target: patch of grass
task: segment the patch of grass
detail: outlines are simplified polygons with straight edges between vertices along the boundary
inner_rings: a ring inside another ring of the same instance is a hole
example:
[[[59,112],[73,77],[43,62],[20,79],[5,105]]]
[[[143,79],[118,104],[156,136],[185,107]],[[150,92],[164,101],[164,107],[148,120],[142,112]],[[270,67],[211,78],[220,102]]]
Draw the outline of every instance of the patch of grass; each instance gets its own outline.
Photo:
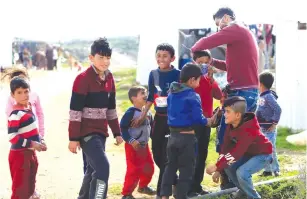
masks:
[[[294,131],[289,128],[283,127],[279,127],[277,133],[276,145],[277,149],[285,150],[298,151],[302,152],[306,152],[306,146],[297,146],[290,143],[286,141],[287,136],[292,135]]]
[[[110,185],[108,189],[108,195],[114,195],[112,196],[117,195],[117,196],[121,195],[122,187],[123,185],[119,183],[114,183]]]

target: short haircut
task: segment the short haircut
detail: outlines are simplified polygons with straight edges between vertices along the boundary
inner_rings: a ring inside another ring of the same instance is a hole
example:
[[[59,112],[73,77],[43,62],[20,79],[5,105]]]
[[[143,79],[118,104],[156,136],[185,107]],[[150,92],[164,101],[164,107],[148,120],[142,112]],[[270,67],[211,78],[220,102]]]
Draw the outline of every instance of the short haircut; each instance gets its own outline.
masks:
[[[258,38],[258,40],[264,40],[264,38],[261,34]]]
[[[202,57],[206,57],[204,56],[211,58],[211,54],[209,50],[205,50],[201,51],[197,51],[193,53],[193,59],[195,62],[198,58]]]
[[[186,64],[185,64],[180,73],[180,80],[182,83],[186,83],[187,82],[192,78],[198,79],[202,74],[201,69],[198,65],[190,63]]]
[[[94,56],[97,54],[101,56],[111,57],[112,53],[112,49],[110,47],[109,43],[106,38],[100,38],[96,40],[95,40],[91,46],[91,55]]]
[[[224,7],[220,8],[213,16],[214,21],[216,19],[220,19],[225,15],[231,16],[229,17],[233,20],[237,19],[236,18],[234,11],[228,7]]]
[[[146,88],[142,86],[134,86],[130,88],[128,92],[128,96],[130,101],[131,101],[132,104],[133,102],[132,97],[137,97],[138,93],[142,91],[146,91]]]
[[[171,45],[167,43],[161,43],[163,44],[159,44],[156,49],[156,54],[159,50],[161,51],[165,51],[169,52],[169,53],[172,59],[174,57],[175,53],[174,47]]]
[[[29,85],[28,81],[23,78],[18,77],[14,77],[10,82],[10,87],[11,93],[13,93],[14,95],[14,93],[18,88],[29,89],[30,89],[30,85]]]
[[[273,77],[272,73],[268,72],[264,72],[259,75],[259,79],[260,83],[264,85],[266,87],[264,88],[271,89],[272,86],[274,82],[274,75]]]
[[[246,113],[247,106],[246,101],[243,97],[235,96],[234,97],[230,97],[225,100],[224,103],[224,107],[230,107],[233,111],[237,113],[241,113],[242,115]]]

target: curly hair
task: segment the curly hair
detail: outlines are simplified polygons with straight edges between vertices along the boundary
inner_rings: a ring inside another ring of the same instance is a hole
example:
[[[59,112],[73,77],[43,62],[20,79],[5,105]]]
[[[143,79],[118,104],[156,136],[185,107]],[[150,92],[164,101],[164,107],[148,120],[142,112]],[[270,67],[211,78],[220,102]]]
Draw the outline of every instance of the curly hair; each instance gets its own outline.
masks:
[[[92,45],[91,46],[91,55],[94,56],[97,54],[102,56],[111,57],[112,53],[112,49],[110,47],[109,43],[105,37],[104,38],[100,38],[94,41]]]
[[[3,76],[1,80],[3,80],[7,77],[10,79],[8,80],[12,80],[15,77],[17,77],[21,75],[25,76],[28,80],[29,78],[30,80],[29,75],[26,68],[24,67],[14,67],[10,69],[8,69],[5,71],[5,75]]]

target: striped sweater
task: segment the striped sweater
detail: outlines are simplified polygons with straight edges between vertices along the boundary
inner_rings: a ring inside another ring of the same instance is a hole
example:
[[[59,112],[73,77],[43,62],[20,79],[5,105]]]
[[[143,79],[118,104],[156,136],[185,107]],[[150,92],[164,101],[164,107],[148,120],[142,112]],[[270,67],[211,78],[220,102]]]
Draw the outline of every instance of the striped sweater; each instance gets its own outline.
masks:
[[[70,106],[69,129],[69,141],[79,141],[81,138],[91,134],[100,134],[107,137],[109,136],[108,131],[108,124],[113,132],[114,137],[120,136],[120,129],[116,109],[116,96],[114,80],[112,73],[109,71],[105,71],[105,80],[101,80],[98,75],[93,65],[86,70],[78,75],[75,80],[73,86],[71,99]]]
[[[31,141],[35,141],[39,142],[40,140],[35,116],[31,110],[27,109],[23,110],[13,110],[8,119],[8,128],[9,140],[11,143],[11,150],[20,150],[28,148],[31,148]]]

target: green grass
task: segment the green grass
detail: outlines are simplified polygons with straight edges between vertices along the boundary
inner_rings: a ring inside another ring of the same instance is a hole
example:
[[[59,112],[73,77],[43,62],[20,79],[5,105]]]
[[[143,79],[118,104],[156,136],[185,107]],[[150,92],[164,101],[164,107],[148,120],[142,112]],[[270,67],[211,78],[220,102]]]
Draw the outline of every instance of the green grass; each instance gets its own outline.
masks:
[[[306,152],[306,146],[297,146],[290,143],[286,141],[287,136],[292,135],[294,131],[289,128],[284,127],[280,127],[279,129],[278,127],[277,136],[276,145],[277,149],[284,150],[298,151],[302,152]]]

